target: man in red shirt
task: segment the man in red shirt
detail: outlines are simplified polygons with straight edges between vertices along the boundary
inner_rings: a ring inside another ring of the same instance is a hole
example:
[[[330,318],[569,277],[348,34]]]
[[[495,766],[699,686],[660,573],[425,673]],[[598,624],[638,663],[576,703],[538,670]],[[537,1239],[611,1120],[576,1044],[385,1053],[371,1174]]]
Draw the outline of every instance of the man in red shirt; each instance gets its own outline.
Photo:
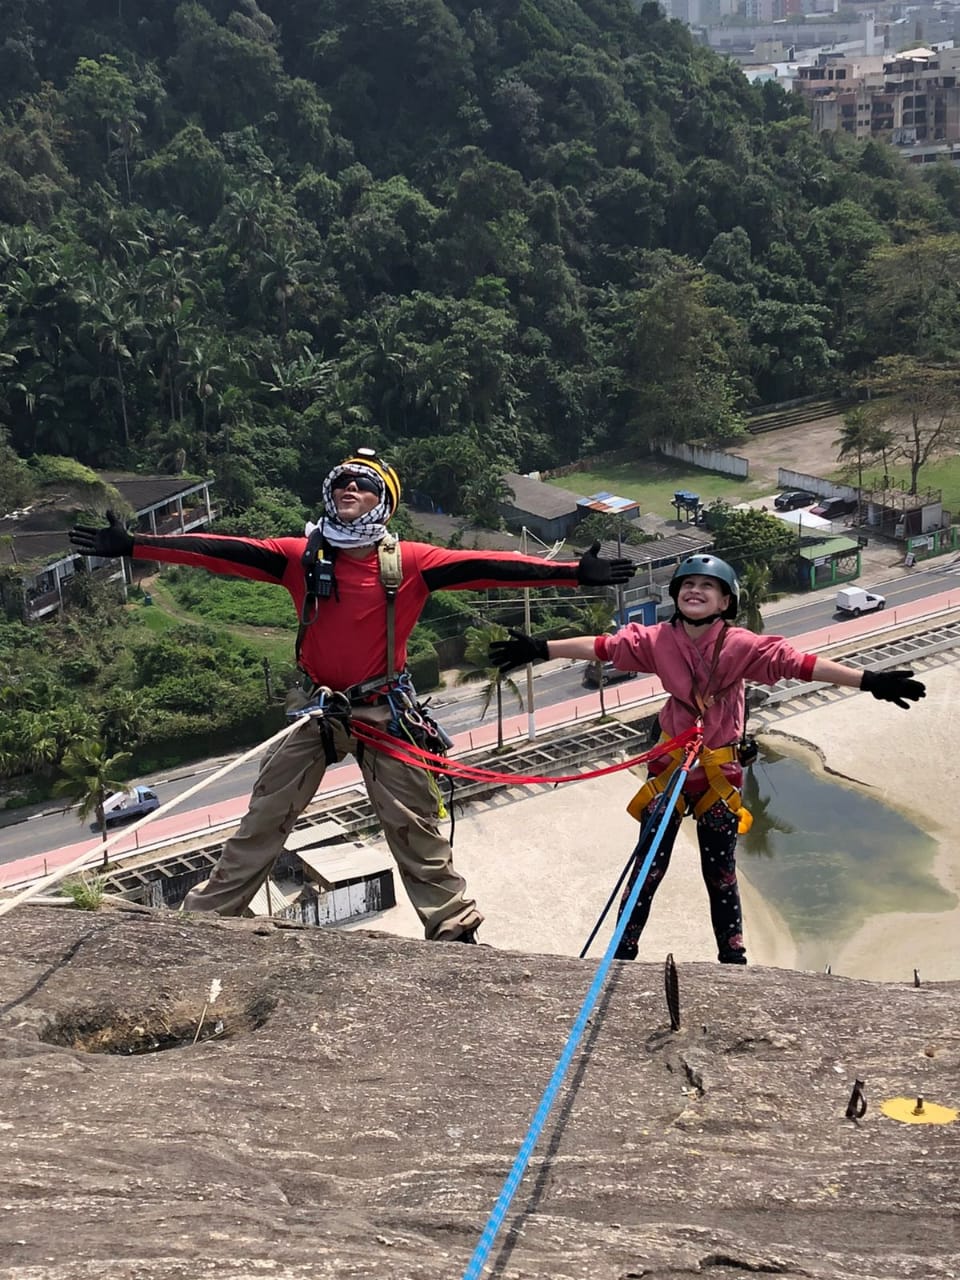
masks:
[[[396,472],[370,449],[362,449],[331,471],[323,483],[323,513],[318,526],[308,526],[309,537],[254,539],[203,533],[172,535],[131,534],[108,512],[108,528],[76,527],[69,539],[81,553],[195,565],[213,572],[279,583],[289,591],[301,619],[298,660],[315,688],[342,692],[350,705],[350,719],[393,731],[397,701],[402,696],[407,642],[430,593],[436,590],[561,586],[603,587],[625,583],[635,571],[629,561],[599,559],[597,543],[576,563],[556,564],[510,552],[456,551],[416,542],[398,542],[400,561],[393,603],[388,605],[379,546],[390,539],[386,526],[399,503],[400,485]],[[266,755],[240,828],[228,841],[208,882],[191,890],[184,902],[185,909],[240,915],[265,880],[296,821],[315,794],[329,762],[354,754],[360,764],[366,789],[398,867],[405,888],[430,940],[472,942],[483,918],[453,865],[450,843],[438,829],[436,792],[426,771],[373,750],[360,750],[346,718],[315,717],[278,744]],[[393,630],[393,652],[388,654],[387,635]]]

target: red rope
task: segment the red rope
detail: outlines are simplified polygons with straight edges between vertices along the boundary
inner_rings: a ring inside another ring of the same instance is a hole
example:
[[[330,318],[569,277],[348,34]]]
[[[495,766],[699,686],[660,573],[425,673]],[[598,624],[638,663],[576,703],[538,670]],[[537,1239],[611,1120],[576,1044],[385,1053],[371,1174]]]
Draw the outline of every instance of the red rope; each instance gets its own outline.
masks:
[[[555,776],[502,773],[469,765],[402,742],[377,726],[354,721],[350,725],[354,736],[365,745],[401,762],[417,766],[437,774],[462,778],[466,780],[515,785],[554,784],[586,780],[604,776],[628,769],[679,748],[685,748],[700,731],[696,727],[686,730],[672,739],[658,744],[649,751],[617,764],[579,774]]]

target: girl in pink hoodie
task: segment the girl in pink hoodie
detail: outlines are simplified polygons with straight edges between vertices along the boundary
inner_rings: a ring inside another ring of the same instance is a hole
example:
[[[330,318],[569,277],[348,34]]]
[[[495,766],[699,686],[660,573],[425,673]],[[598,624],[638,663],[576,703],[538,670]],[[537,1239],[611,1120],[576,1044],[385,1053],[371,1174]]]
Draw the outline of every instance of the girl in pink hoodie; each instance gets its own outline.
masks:
[[[908,709],[910,703],[925,696],[925,689],[910,670],[864,671],[812,654],[799,653],[782,637],[761,635],[732,625],[739,606],[740,587],[733,567],[715,556],[704,554],[690,557],[679,565],[668,587],[676,608],[672,620],[652,626],[630,623],[615,634],[547,641],[512,631],[511,639],[490,645],[491,660],[504,672],[528,662],[562,657],[611,662],[620,669],[656,673],[670,697],[658,715],[664,740],[702,723],[703,752],[685,783],[616,954],[619,959],[634,959],[656,890],[667,869],[682,816],[689,809],[695,818],[703,873],[720,963],[746,964],[735,854],[742,809],[740,798],[742,768],[737,750],[744,733],[744,681],[771,685],[786,677],[868,690],[874,697]],[[678,753],[651,760],[648,781],[630,809],[643,822],[680,761]],[[647,850],[639,847],[620,909],[628,897]]]

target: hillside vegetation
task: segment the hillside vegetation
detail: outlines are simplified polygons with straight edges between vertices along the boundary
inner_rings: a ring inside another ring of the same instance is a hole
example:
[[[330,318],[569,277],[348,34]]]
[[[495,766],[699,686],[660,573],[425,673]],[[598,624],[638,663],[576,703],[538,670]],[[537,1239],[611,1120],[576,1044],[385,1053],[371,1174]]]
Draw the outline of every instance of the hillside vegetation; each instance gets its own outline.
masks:
[[[846,387],[881,362],[880,388],[930,386],[909,361],[951,369],[960,323],[960,176],[946,164],[910,169],[886,146],[813,135],[801,104],[770,84],[757,88],[650,4],[600,0],[193,0],[9,0],[0,49],[0,505],[6,512],[36,497],[53,456],[92,467],[211,475],[224,531],[292,533],[315,509],[321,476],[361,441],[381,446],[399,467],[406,490],[481,521],[494,521],[504,470],[540,468],[604,449],[641,453],[657,437],[733,439],[752,405]],[[71,733],[63,725],[109,724],[116,742],[198,743],[208,729],[245,736],[259,723],[260,661],[217,636],[128,635],[126,615],[108,612],[95,625],[50,627],[38,649],[12,629],[0,636],[0,772],[56,768]]]
[[[957,230],[960,180],[946,165],[920,175],[886,147],[812,135],[801,105],[772,85],[751,88],[736,67],[700,47],[652,3],[635,10],[628,0],[469,0],[209,0],[205,3],[22,0],[9,6],[0,59],[0,359],[4,364],[0,418],[18,455],[66,453],[88,464],[211,471],[229,511],[247,509],[266,488],[314,504],[320,476],[361,437],[391,449],[410,489],[425,490],[447,509],[489,514],[503,465],[529,470],[600,448],[641,447],[651,438],[734,434],[744,408],[833,387],[902,342],[912,298],[893,307],[866,266],[872,254]],[[949,294],[936,319],[952,332]]]

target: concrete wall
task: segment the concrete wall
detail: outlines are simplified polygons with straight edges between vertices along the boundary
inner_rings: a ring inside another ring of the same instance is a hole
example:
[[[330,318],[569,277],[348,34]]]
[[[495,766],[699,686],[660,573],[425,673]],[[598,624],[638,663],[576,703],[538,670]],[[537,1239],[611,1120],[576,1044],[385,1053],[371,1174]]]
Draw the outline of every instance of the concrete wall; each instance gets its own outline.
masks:
[[[851,499],[857,499],[859,495],[856,487],[826,480],[821,477],[811,475],[784,468],[778,468],[778,488],[782,490],[795,489],[803,489],[811,491],[821,498],[837,497]]]
[[[737,455],[731,454],[719,449],[694,444],[660,441],[656,447],[664,455],[704,469],[746,479],[749,474],[749,461]]]

